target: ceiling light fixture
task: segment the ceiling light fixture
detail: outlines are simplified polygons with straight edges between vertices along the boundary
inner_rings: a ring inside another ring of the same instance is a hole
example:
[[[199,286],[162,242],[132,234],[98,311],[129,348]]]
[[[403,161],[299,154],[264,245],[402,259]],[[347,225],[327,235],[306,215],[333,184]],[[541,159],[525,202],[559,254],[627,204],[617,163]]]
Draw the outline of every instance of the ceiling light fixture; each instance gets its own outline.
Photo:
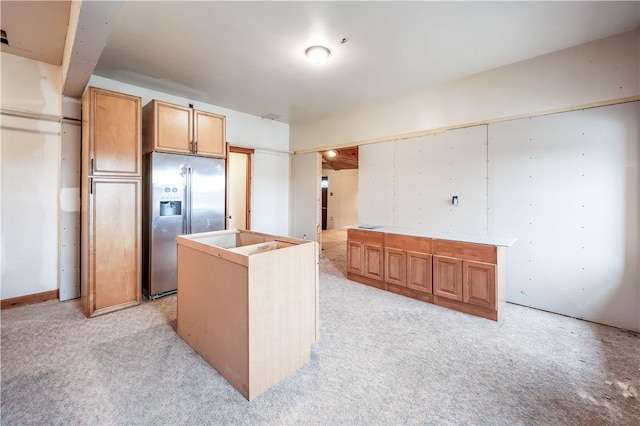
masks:
[[[330,50],[324,46],[316,45],[317,46],[312,46],[306,49],[305,53],[308,58],[315,64],[320,64],[326,61],[330,54]]]
[[[332,158],[336,156],[337,155],[336,151],[332,150],[331,150],[327,152],[327,156]]]

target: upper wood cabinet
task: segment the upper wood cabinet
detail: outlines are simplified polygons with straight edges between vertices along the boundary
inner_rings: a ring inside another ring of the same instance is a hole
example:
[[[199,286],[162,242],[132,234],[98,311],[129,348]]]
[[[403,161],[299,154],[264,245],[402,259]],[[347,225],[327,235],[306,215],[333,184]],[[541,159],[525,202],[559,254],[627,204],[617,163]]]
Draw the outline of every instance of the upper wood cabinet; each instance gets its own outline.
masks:
[[[83,168],[88,175],[122,177],[141,176],[141,102],[140,98],[103,89],[89,87],[83,99],[83,109],[82,128],[84,145]]]
[[[155,151],[196,155],[222,158],[226,157],[226,120],[225,116],[159,101],[153,100],[143,107],[143,136],[145,153]]]
[[[194,153],[204,156],[219,157],[226,157],[226,138],[225,133],[226,117],[224,116],[202,111],[194,110],[194,128],[195,132],[194,139]]]

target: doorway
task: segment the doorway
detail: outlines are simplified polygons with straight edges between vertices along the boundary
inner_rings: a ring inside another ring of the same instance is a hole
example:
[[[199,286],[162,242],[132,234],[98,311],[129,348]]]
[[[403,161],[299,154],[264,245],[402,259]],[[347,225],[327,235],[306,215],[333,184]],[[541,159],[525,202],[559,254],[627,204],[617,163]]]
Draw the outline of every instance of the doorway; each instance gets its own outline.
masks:
[[[319,182],[321,191],[322,245],[322,257],[332,261],[342,269],[346,264],[346,250],[347,228],[357,225],[358,221],[358,147],[338,149],[322,152],[322,177]]]
[[[244,229],[249,230],[251,225],[251,187],[252,157],[254,153],[254,149],[228,146],[227,165],[227,200],[226,229]]]

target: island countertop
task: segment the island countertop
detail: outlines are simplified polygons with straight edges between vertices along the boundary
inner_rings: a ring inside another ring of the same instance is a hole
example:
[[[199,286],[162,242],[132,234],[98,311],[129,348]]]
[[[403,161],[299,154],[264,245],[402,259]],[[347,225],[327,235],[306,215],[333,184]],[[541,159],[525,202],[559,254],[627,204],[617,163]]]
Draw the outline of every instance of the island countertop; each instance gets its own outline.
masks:
[[[344,227],[343,229],[357,229],[367,231],[412,236],[445,240],[456,241],[488,245],[508,247],[514,244],[517,239],[512,237],[500,237],[487,235],[460,233],[450,232],[434,231],[422,229],[388,226],[373,225],[365,224],[359,224]]]

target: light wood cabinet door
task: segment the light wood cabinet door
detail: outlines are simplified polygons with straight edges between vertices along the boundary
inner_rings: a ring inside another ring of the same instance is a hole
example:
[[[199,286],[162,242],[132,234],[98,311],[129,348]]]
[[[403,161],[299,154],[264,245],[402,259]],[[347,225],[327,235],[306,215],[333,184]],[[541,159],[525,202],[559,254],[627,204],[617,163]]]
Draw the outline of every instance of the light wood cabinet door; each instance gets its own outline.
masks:
[[[382,281],[384,279],[383,270],[383,247],[380,245],[376,245],[364,244],[364,276],[370,278]]]
[[[431,255],[418,252],[406,251],[407,265],[407,287],[417,291],[430,294],[433,292],[432,287],[432,255]]]
[[[83,114],[84,148],[88,150],[85,164],[88,169],[85,173],[97,176],[141,176],[141,102],[139,97],[132,96],[97,88],[90,87],[83,100]]]
[[[433,295],[455,300],[463,301],[462,276],[462,260],[460,259],[438,256],[433,255]]]
[[[154,127],[152,130],[153,151],[158,151],[190,154],[192,149],[193,133],[192,109],[158,101],[153,101],[152,105],[154,117]]]
[[[90,182],[89,207],[86,230],[88,234],[88,277],[87,288],[83,288],[83,298],[85,302],[85,311],[88,316],[93,316],[139,304],[141,297],[141,183],[140,179],[124,179],[92,178]]]
[[[405,271],[406,273],[406,253],[404,250],[392,248],[384,248],[384,254],[385,258],[384,265],[384,269],[385,281],[388,283],[400,286],[407,286]]]
[[[356,241],[347,241],[347,272],[359,275],[364,275],[364,258],[363,243]]]
[[[144,124],[143,133],[144,137],[145,153],[156,151],[222,158],[226,158],[226,116],[211,113],[156,100],[152,100],[143,108],[143,118]]]
[[[475,305],[494,310],[496,306],[495,275],[496,266],[492,264],[468,261],[463,261],[463,302],[470,304]]]
[[[194,110],[194,124],[195,128],[194,139],[194,145],[193,149],[195,154],[203,156],[217,157],[224,158],[226,155],[226,142],[225,130],[226,118],[224,116],[202,111]]]

